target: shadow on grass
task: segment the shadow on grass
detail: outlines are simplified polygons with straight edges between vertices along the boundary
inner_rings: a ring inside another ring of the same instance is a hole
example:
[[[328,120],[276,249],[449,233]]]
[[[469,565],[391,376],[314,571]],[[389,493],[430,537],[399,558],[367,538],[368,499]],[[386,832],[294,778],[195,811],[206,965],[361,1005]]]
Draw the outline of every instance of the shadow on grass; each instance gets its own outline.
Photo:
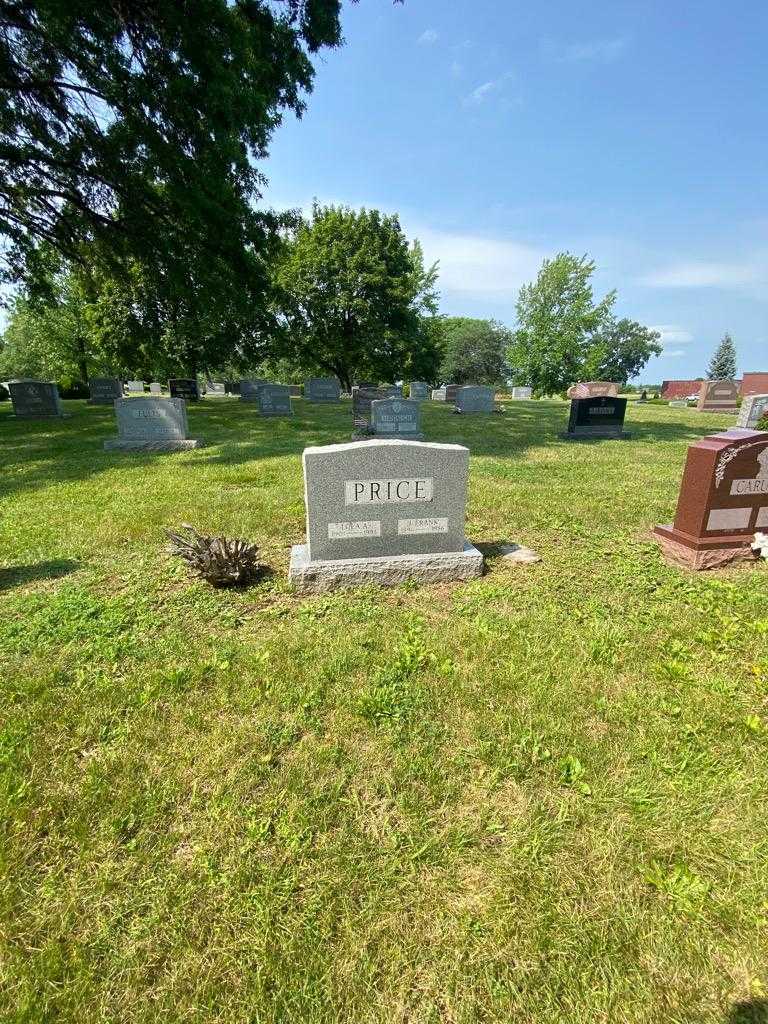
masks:
[[[170,454],[103,452],[102,441],[116,434],[114,411],[106,406],[89,406],[83,401],[64,402],[70,417],[65,420],[18,421],[0,411],[0,459],[5,469],[0,486],[5,495],[82,480],[121,468],[150,468],[160,459],[180,459],[190,476],[203,467],[214,465],[230,467],[293,456],[299,459],[305,447],[350,441],[353,428],[351,401],[330,405],[316,405],[295,398],[293,418],[261,418],[251,403],[213,399],[188,404],[189,436],[202,438],[208,446],[193,452]],[[467,445],[473,456],[520,457],[528,450],[570,443],[557,437],[567,426],[568,403],[548,400],[503,403],[504,413],[493,415],[455,415],[450,405],[426,401],[422,403],[422,427],[427,441]],[[684,421],[677,417],[658,420],[628,416],[625,428],[632,432],[631,442],[691,442],[724,428],[708,420],[691,422],[691,413]],[[612,442],[592,441],[598,445]]]
[[[722,1024],[768,1024],[768,1000],[760,999],[751,999],[734,1004]]]
[[[0,592],[31,582],[46,579],[57,579],[67,575],[79,569],[79,563],[68,559],[58,559],[27,565],[0,567]]]

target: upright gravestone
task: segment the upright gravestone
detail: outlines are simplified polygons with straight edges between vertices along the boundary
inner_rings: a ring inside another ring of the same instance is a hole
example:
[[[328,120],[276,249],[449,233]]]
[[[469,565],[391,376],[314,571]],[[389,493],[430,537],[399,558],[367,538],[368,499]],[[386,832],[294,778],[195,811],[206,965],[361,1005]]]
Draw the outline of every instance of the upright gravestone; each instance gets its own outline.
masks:
[[[290,391],[291,397],[303,397],[303,386],[299,384],[292,384],[288,386]]]
[[[293,415],[289,386],[270,383],[265,383],[259,389],[257,395],[257,402],[260,415],[265,416],[289,416]]]
[[[623,429],[627,400],[623,398],[603,396],[586,398],[572,398],[567,432],[559,436],[567,440],[598,439],[626,439],[631,435]]]
[[[169,380],[168,385],[170,397],[177,398],[181,398],[187,401],[198,401],[200,398],[200,391],[198,382],[196,378],[177,378]]]
[[[757,426],[763,416],[768,414],[768,394],[754,394],[743,398],[737,422],[737,427],[748,429],[757,429]]]
[[[463,413],[492,413],[494,409],[494,388],[485,386],[463,386],[456,391],[455,406],[456,412]]]
[[[364,583],[396,584],[410,579],[426,582],[470,579],[482,575],[483,557],[464,537],[470,451],[459,445],[378,439],[305,449],[303,457],[305,488],[307,544],[292,547],[289,578],[302,591],[318,591]]]
[[[225,382],[207,381],[205,387],[205,393],[217,397],[225,397],[227,393]]]
[[[698,570],[718,567],[734,561],[754,558],[750,545],[755,532],[768,529],[768,432],[733,428],[704,438],[689,447],[682,479],[674,523],[655,527],[654,531],[668,560],[679,565]]]
[[[442,401],[451,403],[455,402],[457,392],[461,386],[457,384],[443,384],[441,387],[432,391],[432,400]]]
[[[335,378],[310,378],[305,382],[304,389],[304,397],[309,401],[315,403],[334,403],[340,401],[340,386],[339,381]]]
[[[150,394],[158,396],[162,394],[162,385],[158,382],[150,382]]]
[[[402,438],[414,440],[423,440],[420,423],[420,405],[417,400],[407,399],[400,397],[395,397],[371,401],[371,426],[374,436],[379,437]]]
[[[127,383],[127,389],[130,394],[144,394],[145,390],[145,386],[144,381],[134,380],[129,380]]]
[[[14,413],[19,418],[31,419],[64,417],[64,412],[56,383],[31,380],[26,381],[11,381],[8,385]]]
[[[257,402],[260,389],[268,383],[265,379],[257,378],[253,379],[245,379],[241,380],[239,389],[240,401],[247,402]]]
[[[123,393],[121,381],[116,378],[90,378],[89,385],[90,396],[88,400],[88,404],[99,404],[112,405],[115,399],[123,397]]]
[[[241,381],[227,380],[223,383],[225,383],[225,390],[227,394],[234,396],[240,396]]]
[[[511,388],[511,397],[516,400],[528,400],[532,399],[532,388],[527,386],[518,386]]]
[[[185,401],[180,398],[153,397],[118,399],[115,403],[118,431],[118,437],[104,441],[104,450],[137,451],[175,451],[201,447],[205,443],[198,439],[187,439],[188,428]]]
[[[698,411],[733,413],[737,412],[737,400],[739,396],[739,386],[736,382],[728,380],[720,381],[706,381],[702,383],[697,406]]]
[[[371,426],[371,406],[373,401],[381,400],[392,397],[394,389],[388,386],[365,388],[361,386],[355,386],[352,392],[352,409],[354,425],[357,430],[364,430]]]
[[[430,396],[430,388],[428,383],[423,381],[411,381],[409,388],[409,397],[413,400],[427,400]]]

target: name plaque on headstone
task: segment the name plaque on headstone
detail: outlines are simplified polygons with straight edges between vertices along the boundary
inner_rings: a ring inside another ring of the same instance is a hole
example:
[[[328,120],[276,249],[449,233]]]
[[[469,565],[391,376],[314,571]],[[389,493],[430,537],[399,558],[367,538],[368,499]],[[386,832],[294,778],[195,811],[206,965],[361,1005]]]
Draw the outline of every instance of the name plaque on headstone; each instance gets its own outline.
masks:
[[[35,381],[11,381],[8,385],[14,413],[16,417],[29,419],[61,417],[65,416],[57,385],[51,382]]]
[[[409,578],[425,580],[472,578],[482,572],[482,555],[467,542],[464,534],[469,464],[469,450],[459,445],[379,439],[305,449],[304,460],[307,544],[293,547],[290,577],[301,589],[320,590],[334,586],[368,582],[396,583]]]
[[[689,447],[682,479],[674,523],[656,527],[654,531],[667,558],[677,564],[696,569],[714,568],[736,560],[752,560],[751,542],[755,532],[768,530],[768,432],[734,428],[704,438]]]
[[[119,379],[115,378],[90,378],[89,385],[90,396],[88,400],[89,404],[99,404],[112,405],[115,399],[123,397],[122,385]]]

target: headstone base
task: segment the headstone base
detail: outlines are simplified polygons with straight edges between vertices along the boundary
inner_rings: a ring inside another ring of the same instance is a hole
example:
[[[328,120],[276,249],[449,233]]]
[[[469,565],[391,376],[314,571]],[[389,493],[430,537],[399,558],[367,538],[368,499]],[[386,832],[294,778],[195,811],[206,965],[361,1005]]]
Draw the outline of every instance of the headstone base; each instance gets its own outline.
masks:
[[[205,447],[205,442],[200,439],[181,439],[158,441],[133,441],[113,439],[103,441],[104,450],[111,451],[176,452]]]
[[[616,439],[623,440],[631,438],[631,433],[626,431],[606,430],[602,431],[598,430],[579,430],[572,432],[562,432],[557,435],[562,440],[576,441],[594,439],[602,440],[609,439]]]
[[[396,440],[425,441],[425,436],[423,433],[403,435],[384,433],[372,433],[368,432],[363,429],[356,429],[350,436],[353,441],[367,440],[392,439]]]
[[[720,568],[738,562],[751,562],[756,560],[756,556],[751,547],[751,538],[746,538],[742,535],[730,537],[726,535],[709,541],[697,542],[676,530],[670,524],[656,527],[653,531],[654,537],[659,544],[667,562],[676,566],[696,571]]]
[[[371,584],[390,586],[409,581],[427,583],[471,580],[483,575],[483,556],[468,540],[461,552],[398,555],[382,557],[319,561],[309,561],[307,545],[294,545],[291,550],[289,581],[301,592],[308,593],[328,591],[333,589]]]
[[[61,413],[43,413],[27,414],[11,413],[10,415],[18,419],[29,420],[62,419],[71,418],[72,414],[63,412]]]

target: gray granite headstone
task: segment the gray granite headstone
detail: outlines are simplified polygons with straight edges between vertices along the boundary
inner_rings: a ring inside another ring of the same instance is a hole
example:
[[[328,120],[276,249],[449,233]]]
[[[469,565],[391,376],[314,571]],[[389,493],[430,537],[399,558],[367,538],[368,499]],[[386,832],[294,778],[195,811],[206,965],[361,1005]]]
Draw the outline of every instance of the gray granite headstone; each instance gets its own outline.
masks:
[[[158,382],[151,382],[149,388],[150,386],[150,393],[153,395],[158,395],[158,396],[162,394],[162,385]]]
[[[265,385],[269,383],[266,379],[255,378],[243,379],[240,382],[240,401],[247,402],[257,402],[259,391]]]
[[[455,401],[456,410],[462,413],[492,413],[494,409],[494,388],[485,386],[465,386],[457,389]]]
[[[200,398],[200,390],[198,382],[196,378],[175,378],[169,380],[168,385],[170,397],[175,397],[182,398],[188,401],[198,401]]]
[[[289,387],[284,385],[269,383],[260,386],[257,395],[257,402],[260,415],[265,416],[289,416],[293,415],[290,392]]]
[[[326,402],[336,402],[340,401],[340,386],[339,381],[335,378],[309,378],[304,385],[304,396],[308,401],[317,403]]]
[[[370,582],[390,584],[409,579],[428,581],[473,578],[482,574],[482,555],[464,538],[470,451],[459,445],[385,439],[307,448],[303,456],[305,490],[307,544],[293,546],[289,578],[302,590],[323,590],[338,586]]]
[[[104,441],[104,450],[147,451],[173,451],[201,447],[204,443],[198,439],[188,439],[186,404],[182,398],[166,398],[153,396],[142,398],[125,398],[114,401],[119,437]]]
[[[409,397],[414,400],[424,400],[430,398],[430,388],[428,382],[418,381],[411,381],[409,388]]]
[[[134,380],[129,380],[127,383],[127,389],[129,393],[144,394],[145,390],[145,385],[144,381]]]
[[[210,394],[216,396],[226,396],[226,386],[225,382],[221,382],[207,381],[205,386],[206,394]]]
[[[431,401],[439,401],[446,402],[446,393],[445,388],[440,387],[442,388],[434,389],[431,392]]]
[[[292,384],[288,386],[292,397],[303,397],[303,386],[299,384]]]
[[[737,422],[737,427],[755,430],[758,423],[764,414],[768,413],[768,394],[755,394],[744,397],[739,412],[739,416]]]
[[[405,399],[396,397],[371,401],[371,427],[375,436],[382,437],[408,438],[414,440],[423,440],[420,422],[421,409],[418,400]]]
[[[123,397],[123,393],[121,381],[116,378],[90,378],[89,385],[90,396],[88,400],[89,404],[99,404],[112,405],[115,399]]]
[[[8,385],[14,412],[17,417],[30,419],[62,417],[65,415],[59,394],[57,384],[49,382],[30,380],[28,381],[11,381]]]
[[[532,397],[532,388],[525,386],[516,386],[511,389],[511,398],[518,400],[530,400]]]
[[[352,390],[352,410],[355,428],[363,428],[370,426],[371,412],[371,403],[376,400],[386,399],[396,394],[401,395],[401,391],[391,386],[369,387],[355,386]]]

